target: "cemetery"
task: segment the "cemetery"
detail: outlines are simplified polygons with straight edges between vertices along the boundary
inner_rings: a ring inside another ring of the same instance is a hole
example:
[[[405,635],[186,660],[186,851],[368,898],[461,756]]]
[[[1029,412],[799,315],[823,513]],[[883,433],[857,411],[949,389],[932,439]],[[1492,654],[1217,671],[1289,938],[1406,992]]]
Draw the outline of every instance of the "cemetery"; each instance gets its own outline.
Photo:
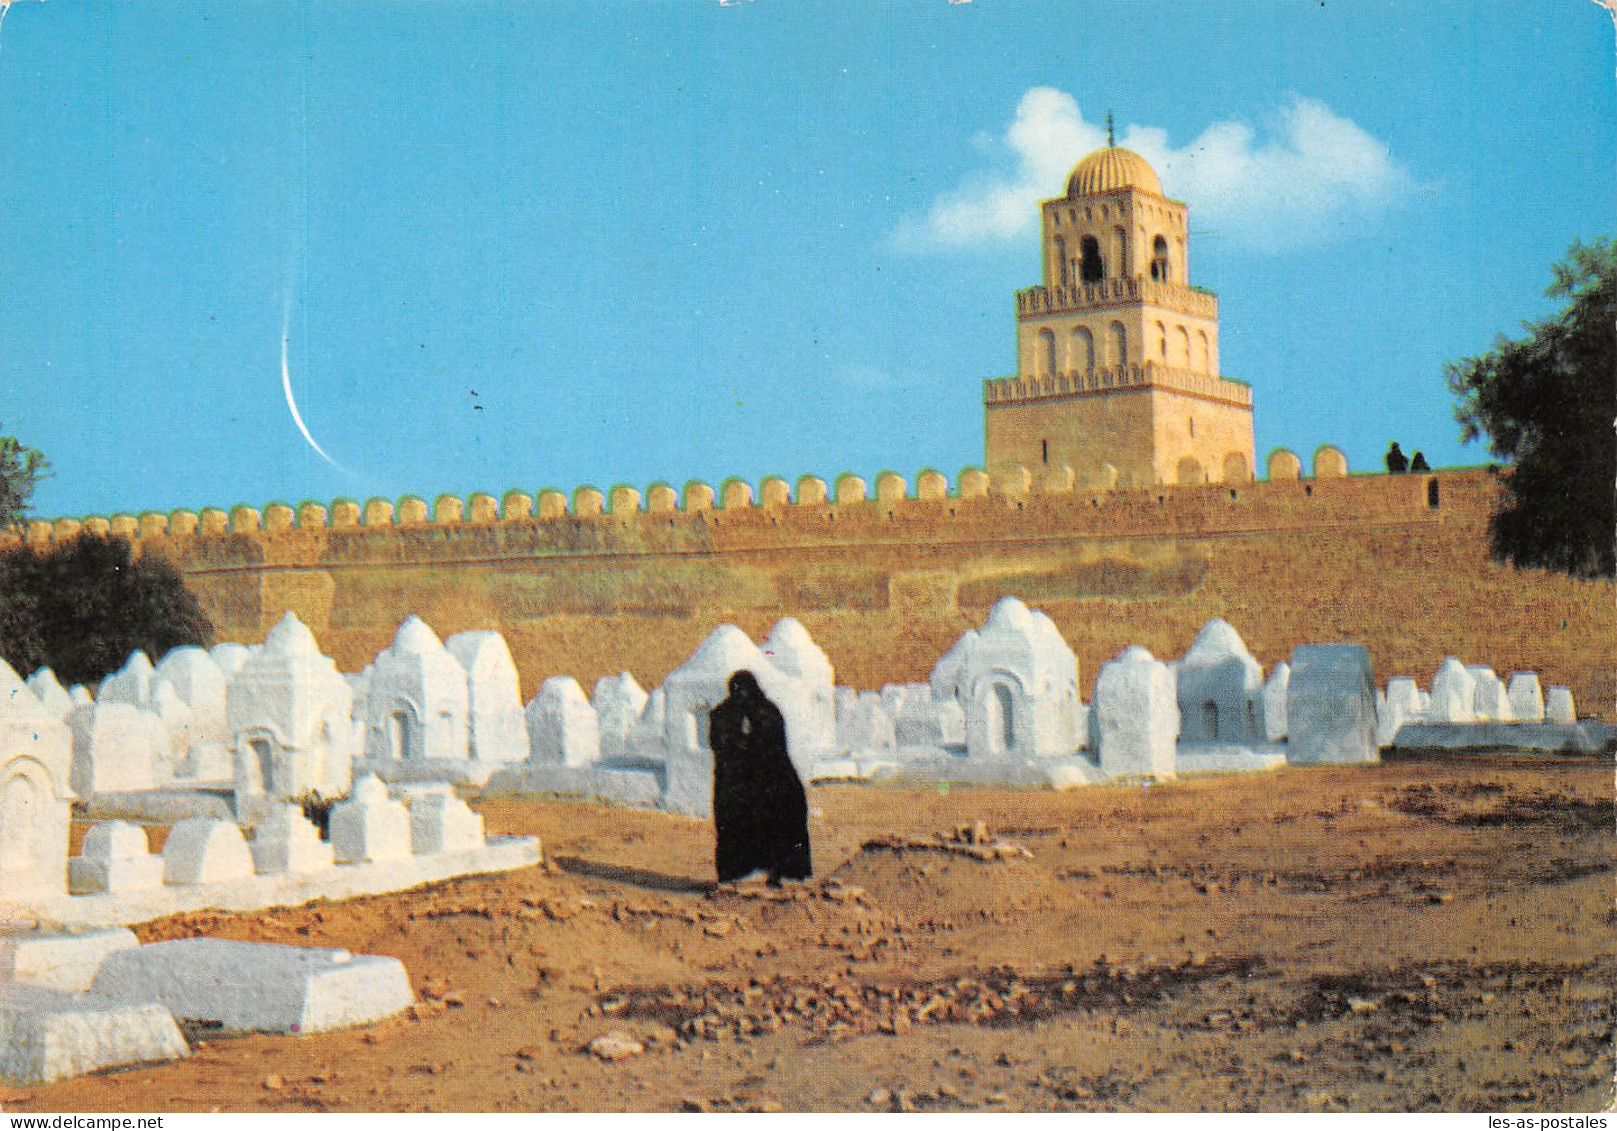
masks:
[[[0,666],[0,893],[6,918],[0,1013],[10,1052],[0,1071],[11,1084],[45,1083],[112,1067],[182,1058],[190,1051],[179,1024],[261,1033],[309,1032],[375,1024],[411,1006],[416,994],[399,960],[281,944],[190,936],[140,945],[127,927],[178,916],[295,908],[528,869],[542,863],[537,837],[490,835],[484,812],[502,805],[659,810],[680,819],[711,817],[713,760],[706,721],[734,671],[749,670],[785,719],[789,753],[800,780],[821,790],[983,789],[1051,791],[1281,772],[1290,767],[1368,768],[1404,752],[1513,751],[1573,758],[1609,747],[1607,724],[1577,717],[1570,692],[1522,671],[1502,679],[1490,668],[1447,656],[1424,687],[1407,675],[1377,681],[1363,646],[1304,644],[1266,673],[1228,621],[1208,621],[1181,657],[1165,660],[1130,645],[1083,683],[1076,656],[1047,615],[1006,597],[939,657],[928,681],[861,689],[837,685],[832,664],[798,621],[785,617],[758,643],[733,625],[717,625],[689,659],[647,692],[628,671],[598,680],[590,696],[568,675],[548,677],[525,704],[507,644],[497,631],[462,632],[442,642],[426,622],[411,616],[363,672],[340,673],[308,628],[289,612],[260,644],[178,649],[155,660],[138,652],[97,688],[63,687],[48,668],[22,677]]]

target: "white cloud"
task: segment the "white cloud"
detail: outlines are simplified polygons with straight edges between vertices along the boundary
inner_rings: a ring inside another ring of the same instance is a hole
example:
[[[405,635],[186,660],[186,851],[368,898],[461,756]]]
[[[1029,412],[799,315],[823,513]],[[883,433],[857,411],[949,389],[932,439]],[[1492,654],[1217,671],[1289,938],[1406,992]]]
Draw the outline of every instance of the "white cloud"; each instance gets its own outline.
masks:
[[[1198,229],[1214,228],[1233,241],[1271,253],[1326,242],[1341,229],[1395,203],[1413,185],[1407,173],[1392,160],[1385,145],[1319,101],[1297,97],[1276,111],[1262,136],[1244,121],[1215,122],[1185,147],[1174,149],[1162,128],[1134,125],[1120,134],[1119,143],[1138,152],[1154,165],[1169,196],[1187,201]],[[911,251],[980,247],[1024,238],[1036,229],[1038,201],[1061,194],[1072,166],[1085,154],[1105,144],[1105,129],[1084,119],[1073,96],[1046,86],[1025,93],[1004,136],[981,148],[1011,159],[1011,173],[985,171],[969,174],[958,187],[937,197],[924,215],[904,218],[892,235],[895,246]]]

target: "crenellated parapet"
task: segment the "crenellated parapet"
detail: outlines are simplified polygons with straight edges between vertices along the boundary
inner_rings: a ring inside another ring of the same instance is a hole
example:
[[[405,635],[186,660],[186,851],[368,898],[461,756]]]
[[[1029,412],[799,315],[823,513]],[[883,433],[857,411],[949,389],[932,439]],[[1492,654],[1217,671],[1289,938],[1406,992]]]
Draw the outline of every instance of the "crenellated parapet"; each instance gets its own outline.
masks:
[[[1081,373],[1069,372],[1043,377],[1009,376],[984,380],[985,403],[990,406],[1018,403],[1034,403],[1053,399],[1114,394],[1122,390],[1158,388],[1194,395],[1250,409],[1253,403],[1252,388],[1242,382],[1189,369],[1148,362],[1097,369]]]
[[[953,479],[934,468],[924,468],[911,478],[889,469],[868,478],[849,471],[828,479],[810,474],[793,479],[767,474],[755,484],[740,477],[727,478],[716,487],[695,479],[678,488],[661,480],[642,488],[620,482],[605,490],[587,483],[567,492],[554,487],[456,496],[381,498],[286,501],[272,500],[259,507],[244,503],[223,507],[37,519],[0,538],[0,546],[23,542],[38,547],[67,542],[83,533],[121,536],[135,542],[246,537],[271,540],[316,531],[348,535],[405,528],[481,528],[514,523],[621,522],[641,516],[682,517],[689,520],[740,513],[762,515],[864,508],[892,519],[911,510],[924,517],[941,506],[952,516],[963,503],[1082,493],[1095,496],[1185,489],[1160,483],[1119,488],[1116,474],[1077,474],[1066,464],[1028,466],[1011,464],[987,468],[965,467]],[[1324,444],[1313,454],[1309,476],[1300,457],[1284,448],[1270,452],[1264,470],[1271,485],[1349,478],[1347,459],[1338,447]],[[997,382],[1008,398],[1034,396],[1032,384],[1010,377]],[[1263,483],[1240,478],[1222,486],[1260,489]],[[1397,476],[1404,482],[1424,481],[1431,476]],[[1135,367],[1161,375],[1160,367]]]
[[[1143,302],[1214,320],[1218,315],[1218,299],[1212,293],[1189,286],[1139,277],[1115,277],[1095,282],[1052,286],[1040,285],[1019,290],[1016,295],[1018,316],[1081,312],[1130,303]]]

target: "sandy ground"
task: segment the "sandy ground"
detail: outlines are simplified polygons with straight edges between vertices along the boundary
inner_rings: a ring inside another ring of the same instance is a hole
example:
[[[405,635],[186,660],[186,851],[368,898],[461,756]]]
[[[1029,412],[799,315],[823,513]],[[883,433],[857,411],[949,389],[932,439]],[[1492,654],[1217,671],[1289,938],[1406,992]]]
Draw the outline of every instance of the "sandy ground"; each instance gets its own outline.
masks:
[[[1604,1110],[1613,1099],[1614,832],[1610,762],[1446,758],[1064,792],[834,786],[812,790],[817,882],[792,891],[710,889],[711,826],[661,814],[516,800],[483,806],[491,831],[542,836],[549,865],[498,877],[444,883],[404,894],[246,915],[190,914],[141,927],[143,941],[197,934],[348,949],[400,957],[421,997],[410,1015],[369,1030],[292,1038],[195,1032],[192,1059],[4,1094],[8,1111],[649,1110]],[[1032,853],[985,861],[957,852],[869,843],[897,835],[921,841],[975,822]],[[621,1030],[646,1050],[609,1062],[585,1050],[591,1040]]]

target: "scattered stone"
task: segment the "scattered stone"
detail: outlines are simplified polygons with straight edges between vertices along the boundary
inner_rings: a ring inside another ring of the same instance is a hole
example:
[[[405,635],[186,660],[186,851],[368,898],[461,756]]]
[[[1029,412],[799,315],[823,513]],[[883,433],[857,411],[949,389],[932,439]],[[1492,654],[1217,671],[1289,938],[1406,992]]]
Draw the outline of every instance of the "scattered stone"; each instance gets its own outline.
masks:
[[[599,1059],[608,1062],[615,1062],[643,1054],[646,1046],[623,1030],[614,1030],[591,1041],[587,1050]]]
[[[278,1073],[273,1073],[266,1076],[262,1083],[262,1087],[266,1090],[274,1091],[283,1089],[285,1086],[284,1078]]]

